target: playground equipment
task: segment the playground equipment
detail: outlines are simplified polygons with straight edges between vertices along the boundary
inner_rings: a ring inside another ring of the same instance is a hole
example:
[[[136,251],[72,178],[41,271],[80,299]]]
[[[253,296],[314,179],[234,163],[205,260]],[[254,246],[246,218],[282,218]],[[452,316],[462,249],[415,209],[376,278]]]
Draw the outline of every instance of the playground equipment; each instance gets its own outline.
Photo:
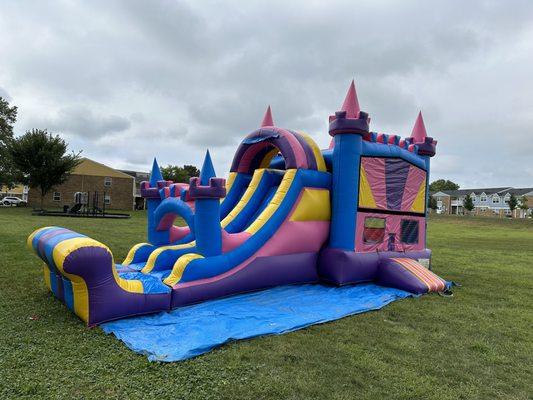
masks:
[[[227,181],[217,177],[208,151],[199,177],[191,179],[189,185],[164,180],[154,159],[150,181],[141,183],[141,194],[147,200],[148,242],[134,245],[121,265],[116,263],[108,247],[81,234],[59,227],[45,227],[31,234],[27,242],[43,260],[45,281],[49,289],[89,325],[133,315],[155,312],[232,294],[279,285],[318,282],[343,285],[370,281],[416,293],[444,290],[446,283],[428,269],[431,253],[426,247],[426,211],[430,157],[435,155],[437,141],[427,137],[421,113],[417,118],[412,134],[408,138],[369,131],[369,116],[360,110],[353,81],[341,109],[329,118],[330,148],[322,151],[306,133],[275,127],[269,106],[260,128],[246,136],[236,151]],[[180,228],[173,224],[179,215],[188,225]]]
[[[110,213],[106,211],[106,192],[101,192],[96,191],[92,192],[76,192],[74,195],[74,203],[72,207],[64,206],[63,211],[35,210],[32,215],[49,216],[75,217],[94,218],[109,218],[113,219],[130,218],[130,214],[122,213]]]

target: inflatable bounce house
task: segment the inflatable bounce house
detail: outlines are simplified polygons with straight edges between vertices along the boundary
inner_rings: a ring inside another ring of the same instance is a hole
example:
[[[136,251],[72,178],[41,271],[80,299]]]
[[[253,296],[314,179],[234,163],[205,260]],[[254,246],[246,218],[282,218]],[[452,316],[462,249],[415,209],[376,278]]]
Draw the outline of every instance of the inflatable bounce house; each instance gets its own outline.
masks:
[[[430,158],[435,155],[436,141],[427,136],[421,114],[409,138],[369,131],[369,115],[360,110],[353,81],[341,109],[329,118],[330,148],[322,151],[308,134],[275,126],[269,106],[260,128],[247,135],[237,148],[227,180],[217,177],[208,151],[199,176],[184,184],[164,180],[155,159],[149,182],[141,182],[141,193],[147,203],[148,232],[147,242],[134,245],[121,265],[116,263],[109,247],[84,235],[59,227],[46,227],[33,232],[28,239],[28,244],[44,262],[44,279],[49,289],[83,320],[90,325],[134,315],[153,313],[224,296],[280,285],[320,282],[337,285],[371,282],[419,294],[444,289],[447,283],[428,269],[431,253],[426,247],[426,212]],[[175,226],[178,216],[185,220],[186,226]]]

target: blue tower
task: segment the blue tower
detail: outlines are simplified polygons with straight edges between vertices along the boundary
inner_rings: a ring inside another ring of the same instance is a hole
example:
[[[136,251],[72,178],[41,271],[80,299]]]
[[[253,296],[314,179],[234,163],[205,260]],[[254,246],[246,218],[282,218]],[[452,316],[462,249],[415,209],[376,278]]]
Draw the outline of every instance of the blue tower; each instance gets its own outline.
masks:
[[[161,172],[156,159],[154,158],[152,169],[149,182],[141,182],[140,189],[141,187],[141,196],[146,199],[147,207],[147,233],[148,241],[153,244],[164,244],[169,243],[169,231],[157,231],[156,221],[154,217],[156,208],[160,205],[162,199],[160,194],[160,190],[169,185],[170,182],[165,181],[162,176]]]
[[[220,255],[222,252],[222,232],[220,224],[220,199],[226,196],[225,179],[221,178],[216,178],[214,169],[209,152],[207,151],[201,170],[200,177],[191,178],[189,188],[190,197],[195,201],[194,228],[196,241],[196,246],[197,252],[205,257]]]
[[[330,117],[329,133],[334,139],[332,171],[333,176],[332,183],[332,213],[329,248],[353,251],[355,240],[358,190],[359,174],[359,167],[362,150],[363,135],[368,134],[368,115],[360,111],[354,82],[352,81],[341,110]]]

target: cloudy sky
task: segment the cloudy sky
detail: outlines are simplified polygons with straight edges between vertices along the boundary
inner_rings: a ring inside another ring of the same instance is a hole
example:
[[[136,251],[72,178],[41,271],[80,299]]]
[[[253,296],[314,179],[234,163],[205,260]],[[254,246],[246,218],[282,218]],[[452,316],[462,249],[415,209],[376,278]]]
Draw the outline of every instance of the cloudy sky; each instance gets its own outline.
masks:
[[[371,130],[408,136],[419,109],[423,112],[428,133],[440,142],[432,168],[432,179],[449,178],[463,186],[533,186],[533,3],[529,1],[344,1],[232,1],[23,1],[0,2],[0,95],[19,107],[18,135],[31,128],[45,128],[66,138],[73,150],[83,150],[83,155],[118,168],[148,170],[154,154],[162,164],[200,164],[206,148],[210,149],[219,175],[225,175],[241,137],[258,126],[267,105],[271,104],[277,126],[308,131],[323,148],[328,145],[327,116],[340,107],[351,78],[355,78],[361,108],[372,116]]]

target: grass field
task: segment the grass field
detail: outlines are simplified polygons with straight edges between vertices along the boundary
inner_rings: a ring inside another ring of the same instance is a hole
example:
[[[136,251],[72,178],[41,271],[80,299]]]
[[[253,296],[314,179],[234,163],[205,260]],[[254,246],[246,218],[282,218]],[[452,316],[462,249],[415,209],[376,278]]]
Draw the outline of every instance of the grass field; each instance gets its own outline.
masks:
[[[437,217],[429,221],[429,245],[434,251],[433,271],[462,285],[451,299],[433,295],[396,302],[381,310],[351,317],[288,334],[232,343],[195,359],[171,364],[149,363],[145,357],[132,352],[112,336],[106,336],[99,328],[89,329],[45,290],[39,261],[25,246],[25,239],[33,229],[47,225],[61,225],[84,233],[109,245],[120,261],[132,244],[143,240],[145,228],[144,214],[136,213],[131,220],[104,221],[30,216],[28,209],[0,209],[0,399],[35,398],[205,399],[209,398],[246,399],[281,398],[302,399],[530,399],[533,395],[533,221]]]

